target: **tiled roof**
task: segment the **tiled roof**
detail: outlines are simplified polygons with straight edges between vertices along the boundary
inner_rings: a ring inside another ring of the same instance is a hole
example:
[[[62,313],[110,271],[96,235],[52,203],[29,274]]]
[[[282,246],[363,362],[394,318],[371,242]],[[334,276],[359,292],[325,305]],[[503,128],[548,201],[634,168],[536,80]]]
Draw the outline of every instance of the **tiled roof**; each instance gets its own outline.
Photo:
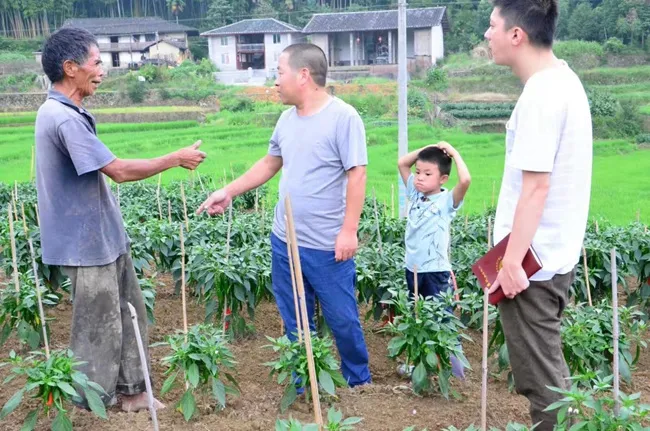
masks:
[[[360,31],[394,30],[398,28],[398,14],[397,10],[383,10],[379,11],[373,11],[338,13],[331,13],[315,14],[302,31],[306,34]],[[407,10],[407,28],[428,28],[440,25],[447,26],[446,7],[433,7],[431,8],[416,8]]]
[[[228,35],[251,34],[288,33],[297,33],[301,32],[300,28],[273,18],[265,18],[263,19],[247,19],[215,29],[202,33],[201,36],[223,36]]]

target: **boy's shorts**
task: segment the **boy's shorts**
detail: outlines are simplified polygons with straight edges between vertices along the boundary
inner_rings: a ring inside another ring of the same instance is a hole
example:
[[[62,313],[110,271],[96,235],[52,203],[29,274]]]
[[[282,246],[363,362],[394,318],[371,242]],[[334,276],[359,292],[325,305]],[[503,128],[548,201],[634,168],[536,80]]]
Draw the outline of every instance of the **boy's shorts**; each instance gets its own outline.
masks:
[[[418,295],[424,298],[431,297],[437,297],[444,293],[451,292],[453,288],[451,280],[451,273],[448,271],[442,271],[440,272],[432,272],[418,273]],[[414,273],[408,269],[405,269],[406,280],[409,292],[409,297],[412,299],[414,295]],[[452,312],[452,308],[448,308],[448,312]]]

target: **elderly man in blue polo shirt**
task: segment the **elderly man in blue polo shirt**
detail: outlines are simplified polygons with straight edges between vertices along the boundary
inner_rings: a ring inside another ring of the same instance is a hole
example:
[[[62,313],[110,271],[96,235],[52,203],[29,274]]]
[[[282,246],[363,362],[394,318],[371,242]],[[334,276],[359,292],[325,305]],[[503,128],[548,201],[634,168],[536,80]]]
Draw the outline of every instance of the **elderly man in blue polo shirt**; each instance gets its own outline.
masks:
[[[42,260],[46,264],[62,266],[64,271],[71,279],[74,296],[70,347],[78,359],[87,363],[81,367],[91,380],[101,385],[106,392],[103,401],[108,405],[116,403],[116,394],[122,394],[122,408],[126,411],[136,411],[147,407],[147,395],[134,332],[126,302],[132,303],[138,312],[140,330],[144,345],[148,345],[146,311],[130,253],[130,241],[126,233],[119,208],[105,180],[105,175],[119,183],[144,179],[178,166],[194,170],[207,156],[198,149],[201,142],[158,158],[145,160],[126,160],[117,158],[97,137],[95,118],[81,106],[83,99],[94,94],[104,77],[98,44],[93,35],[83,29],[65,28],[53,34],[45,43],[42,55],[43,70],[53,84],[47,99],[38,111],[35,128],[36,148],[36,180],[41,223]],[[87,408],[86,400],[79,400],[80,406]],[[164,406],[156,401],[157,409]]]

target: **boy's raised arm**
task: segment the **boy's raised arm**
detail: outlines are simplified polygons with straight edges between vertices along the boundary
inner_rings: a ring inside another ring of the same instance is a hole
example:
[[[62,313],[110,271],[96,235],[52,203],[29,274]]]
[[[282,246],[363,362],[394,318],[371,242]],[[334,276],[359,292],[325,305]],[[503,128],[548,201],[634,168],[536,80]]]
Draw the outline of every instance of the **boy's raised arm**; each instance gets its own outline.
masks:
[[[443,150],[454,160],[458,176],[458,184],[454,187],[452,192],[454,208],[458,208],[463,200],[471,182],[471,176],[467,166],[458,151],[451,145],[445,142],[441,142],[435,146]]]
[[[405,185],[407,184],[409,176],[411,175],[411,170],[412,166],[416,163],[418,155],[421,151],[430,146],[427,146],[411,152],[399,158],[398,162],[398,166],[399,172]]]

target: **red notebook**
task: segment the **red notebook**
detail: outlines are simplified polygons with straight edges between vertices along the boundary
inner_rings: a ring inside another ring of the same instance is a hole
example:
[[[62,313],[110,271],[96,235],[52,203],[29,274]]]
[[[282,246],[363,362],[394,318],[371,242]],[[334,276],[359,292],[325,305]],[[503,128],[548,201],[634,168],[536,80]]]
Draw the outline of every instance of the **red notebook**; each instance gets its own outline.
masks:
[[[502,260],[505,253],[510,234],[509,234],[491,249],[472,266],[472,270],[474,274],[478,279],[479,283],[483,289],[489,289],[497,277],[498,273],[502,266]],[[532,276],[542,269],[542,263],[534,249],[531,246],[524,257],[522,266],[529,279]],[[489,302],[492,306],[498,304],[505,296],[501,288],[489,295]]]

